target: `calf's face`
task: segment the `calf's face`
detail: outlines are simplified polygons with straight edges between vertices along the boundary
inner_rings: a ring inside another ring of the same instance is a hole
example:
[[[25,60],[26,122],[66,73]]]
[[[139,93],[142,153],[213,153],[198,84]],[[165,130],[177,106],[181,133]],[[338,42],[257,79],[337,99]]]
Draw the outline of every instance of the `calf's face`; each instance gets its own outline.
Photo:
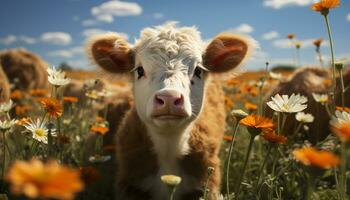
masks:
[[[91,40],[88,46],[88,52],[97,64],[108,71],[115,73],[133,73],[133,89],[136,107],[139,117],[148,125],[159,128],[176,127],[186,126],[198,116],[202,108],[204,98],[205,84],[208,77],[208,73],[214,73],[219,74],[230,71],[237,67],[246,56],[250,49],[246,39],[230,34],[221,34],[214,38],[212,42],[205,48],[200,38],[199,32],[194,28],[189,27],[179,28],[172,26],[160,26],[153,29],[149,28],[143,31],[139,40],[133,48],[124,40],[116,34],[109,34],[98,36]]]

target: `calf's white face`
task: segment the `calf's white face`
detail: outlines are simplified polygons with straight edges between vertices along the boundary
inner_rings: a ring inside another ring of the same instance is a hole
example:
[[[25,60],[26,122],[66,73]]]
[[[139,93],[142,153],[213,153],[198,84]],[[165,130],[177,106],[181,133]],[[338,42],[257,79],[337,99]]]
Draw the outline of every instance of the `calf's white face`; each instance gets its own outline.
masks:
[[[173,24],[167,24],[162,26],[158,26],[154,28],[148,28],[142,31],[140,39],[136,43],[133,48],[124,40],[116,34],[107,34],[96,37],[89,43],[88,52],[94,61],[103,68],[111,72],[118,73],[122,73],[133,72],[133,89],[136,107],[139,117],[149,126],[162,129],[169,127],[177,127],[186,126],[198,116],[201,110],[204,99],[205,81],[209,73],[214,73],[218,74],[231,71],[245,58],[249,50],[248,40],[244,38],[230,34],[219,34],[205,49],[200,37],[200,33],[193,27],[186,27],[178,28]]]

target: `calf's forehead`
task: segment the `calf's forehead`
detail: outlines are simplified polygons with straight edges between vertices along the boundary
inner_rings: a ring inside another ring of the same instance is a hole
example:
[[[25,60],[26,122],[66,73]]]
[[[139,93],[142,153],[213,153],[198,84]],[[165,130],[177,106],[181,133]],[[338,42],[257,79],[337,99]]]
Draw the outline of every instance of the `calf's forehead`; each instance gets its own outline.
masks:
[[[153,28],[148,28],[142,31],[140,39],[136,43],[134,50],[136,54],[137,62],[146,62],[154,64],[160,64],[160,65],[172,68],[173,67],[178,67],[182,65],[189,65],[202,62],[202,56],[204,47],[199,33],[196,28],[192,27],[188,27],[178,28],[173,25],[166,25]]]

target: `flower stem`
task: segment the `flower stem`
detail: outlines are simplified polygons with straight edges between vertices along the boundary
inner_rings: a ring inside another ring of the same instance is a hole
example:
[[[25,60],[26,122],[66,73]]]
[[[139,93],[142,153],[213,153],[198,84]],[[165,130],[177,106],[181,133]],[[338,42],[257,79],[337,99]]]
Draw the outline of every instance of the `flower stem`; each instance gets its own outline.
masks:
[[[4,153],[3,158],[2,174],[2,181],[4,181],[5,172],[6,160],[6,138],[5,131],[2,131],[3,141],[3,155]]]
[[[237,133],[237,132],[239,125],[238,120],[235,125],[235,128],[233,133],[233,137],[229,148],[229,152],[227,161],[226,172],[226,193],[227,195],[231,194],[229,192],[229,174],[231,159],[232,152],[234,143]]]
[[[346,197],[346,178],[345,174],[346,168],[346,146],[345,142],[342,142],[341,145],[341,155],[342,161],[341,159],[340,174],[339,180],[340,184],[340,191],[341,199],[345,199]]]
[[[334,52],[333,41],[332,34],[328,17],[328,14],[324,14],[326,24],[329,38],[331,53],[331,59],[333,79],[332,90],[333,88],[333,94],[332,99],[333,97],[333,111],[335,108],[335,103],[336,85],[336,76],[335,59]]]
[[[266,155],[264,159],[263,164],[261,166],[258,175],[259,173],[257,183],[256,189],[257,187],[257,192],[258,194],[262,185],[261,183],[260,185],[260,180],[263,173],[263,171],[267,161],[272,148],[272,144],[269,144]]]
[[[345,105],[345,89],[343,77],[343,71],[341,68],[339,71],[341,86],[341,104],[343,108]]]
[[[306,200],[311,200],[312,198],[312,197],[314,190],[314,177],[310,174],[306,177],[308,177],[307,180],[307,189]]]
[[[250,138],[249,145],[246,155],[244,163],[243,168],[240,175],[238,179],[237,185],[234,193],[236,198],[238,198],[239,195],[241,182],[243,178],[245,170],[246,170],[246,168],[250,154],[253,146],[254,141],[254,137],[255,139],[256,135],[251,135]]]

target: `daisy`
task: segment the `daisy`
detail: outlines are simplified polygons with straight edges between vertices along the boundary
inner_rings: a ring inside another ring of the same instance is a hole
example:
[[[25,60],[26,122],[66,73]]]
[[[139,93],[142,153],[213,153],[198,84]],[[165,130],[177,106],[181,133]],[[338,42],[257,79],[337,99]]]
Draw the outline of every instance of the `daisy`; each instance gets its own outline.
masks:
[[[48,143],[48,130],[46,127],[46,122],[41,122],[38,118],[35,122],[35,120],[31,120],[26,126],[25,124],[26,130],[27,128],[32,134],[33,139],[38,140],[36,141],[42,142],[46,144]],[[55,129],[51,129],[51,134],[52,136],[56,136],[56,131]]]
[[[335,112],[335,116],[332,116],[332,121],[331,119],[330,123],[332,126],[336,126],[338,124],[350,122],[350,114],[349,112],[336,110]]]
[[[298,112],[295,116],[296,120],[302,123],[312,123],[314,120],[314,116],[311,114],[307,114],[303,112]]]
[[[327,103],[328,101],[328,96],[329,95],[325,94],[312,93],[312,95],[315,101],[320,103],[323,104]]]
[[[10,101],[0,104],[0,113],[8,113],[11,109],[13,106],[13,102],[12,100],[8,100]]]
[[[11,120],[0,120],[0,130],[1,130],[5,131],[10,129],[10,128],[16,124],[17,120],[13,119]]]
[[[58,70],[54,69],[56,68],[49,68],[47,69],[48,75],[48,80],[52,85],[57,86],[62,86],[67,85],[70,81],[71,80],[67,78],[64,71]]]
[[[288,95],[282,95],[276,94],[273,98],[272,96],[272,101],[267,102],[267,105],[272,109],[278,112],[282,112],[293,113],[302,111],[307,108],[307,105],[305,103],[307,102],[307,98],[306,97],[299,94],[295,95],[294,92],[289,98]]]
[[[247,116],[249,115],[247,113],[240,109],[236,109],[231,111],[231,115],[235,117],[240,120],[241,119],[242,119]]]

